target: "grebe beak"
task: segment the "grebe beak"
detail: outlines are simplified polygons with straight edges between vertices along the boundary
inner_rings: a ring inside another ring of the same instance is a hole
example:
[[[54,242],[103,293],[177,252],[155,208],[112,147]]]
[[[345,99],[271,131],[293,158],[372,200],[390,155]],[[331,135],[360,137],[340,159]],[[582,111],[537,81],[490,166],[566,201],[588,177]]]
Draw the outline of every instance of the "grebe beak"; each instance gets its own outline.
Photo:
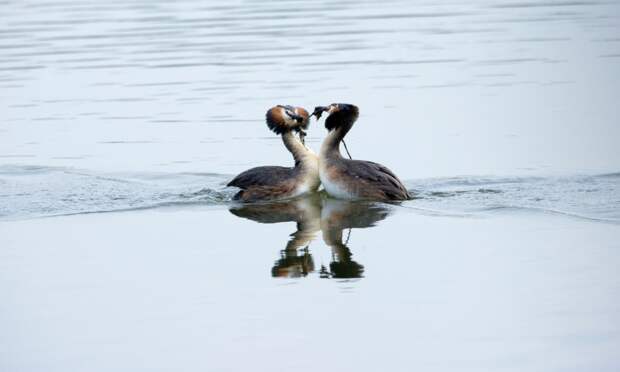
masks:
[[[328,111],[329,111],[329,107],[321,106],[316,106],[313,112],[310,116],[316,116],[317,120],[319,120],[323,113],[323,112]]]

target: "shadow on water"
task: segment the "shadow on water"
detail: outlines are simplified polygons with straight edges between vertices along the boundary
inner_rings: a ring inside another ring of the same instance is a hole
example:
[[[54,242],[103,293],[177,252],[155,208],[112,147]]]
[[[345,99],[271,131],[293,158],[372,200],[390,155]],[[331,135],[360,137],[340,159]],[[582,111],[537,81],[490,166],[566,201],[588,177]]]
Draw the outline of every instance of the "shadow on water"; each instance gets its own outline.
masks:
[[[362,278],[364,273],[364,266],[352,259],[353,254],[348,244],[352,229],[373,227],[378,221],[384,220],[391,212],[388,206],[373,203],[336,200],[320,194],[313,194],[307,196],[287,201],[267,203],[237,205],[230,208],[230,212],[236,216],[262,223],[296,222],[296,231],[292,233],[284,248],[280,253],[280,258],[276,260],[271,271],[272,277],[304,277],[315,271],[314,260],[309,248],[310,243],[314,240],[320,230],[325,244],[331,248],[331,261],[328,268],[322,265],[319,271],[320,278]]]

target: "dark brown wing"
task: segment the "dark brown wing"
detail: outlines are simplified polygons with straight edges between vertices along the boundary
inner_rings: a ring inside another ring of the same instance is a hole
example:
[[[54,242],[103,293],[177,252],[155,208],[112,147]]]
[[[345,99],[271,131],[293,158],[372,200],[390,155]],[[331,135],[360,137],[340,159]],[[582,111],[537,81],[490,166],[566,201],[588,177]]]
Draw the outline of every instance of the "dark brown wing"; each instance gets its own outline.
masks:
[[[293,177],[293,168],[277,166],[261,166],[263,167],[258,167],[247,170],[238,175],[226,185],[240,188],[244,190],[254,186],[257,187],[273,187],[282,184]]]
[[[276,200],[288,197],[294,190],[294,182],[283,182],[282,184],[274,186],[251,186],[238,192],[234,197],[235,200],[240,200],[244,202],[248,202],[267,201]]]
[[[345,160],[345,167],[343,167],[343,172],[353,179],[362,184],[366,183],[374,189],[378,189],[382,193],[384,198],[390,200],[406,200],[411,198],[406,188],[396,175],[386,167],[380,164],[368,161],[354,160]]]

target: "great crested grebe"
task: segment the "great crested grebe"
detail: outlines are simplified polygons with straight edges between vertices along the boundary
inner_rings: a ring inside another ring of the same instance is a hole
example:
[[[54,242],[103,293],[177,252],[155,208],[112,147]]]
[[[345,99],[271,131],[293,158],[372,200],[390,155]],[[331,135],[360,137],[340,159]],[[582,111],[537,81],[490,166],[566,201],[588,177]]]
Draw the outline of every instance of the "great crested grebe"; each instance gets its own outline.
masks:
[[[347,104],[332,104],[326,107],[316,107],[313,113],[318,120],[323,112],[328,112],[329,116],[325,119],[325,127],[329,132],[322,145],[319,155],[319,171],[320,179],[327,193],[334,197],[344,199],[362,199],[387,201],[406,200],[411,198],[406,188],[396,175],[383,165],[369,161],[353,160],[346,159],[341,156],[339,147],[340,143],[356,121],[359,115],[359,109],[355,105]]]
[[[253,168],[243,172],[230,181],[227,186],[233,186],[242,189],[233,198],[245,202],[274,200],[294,197],[317,190],[320,184],[317,155],[305,146],[303,141],[309,122],[309,114],[304,108],[278,105],[268,110],[266,114],[266,122],[270,130],[277,134],[281,135],[284,145],[293,156],[295,162],[294,167],[270,166],[264,166]],[[299,132],[299,138],[295,137],[295,132]]]

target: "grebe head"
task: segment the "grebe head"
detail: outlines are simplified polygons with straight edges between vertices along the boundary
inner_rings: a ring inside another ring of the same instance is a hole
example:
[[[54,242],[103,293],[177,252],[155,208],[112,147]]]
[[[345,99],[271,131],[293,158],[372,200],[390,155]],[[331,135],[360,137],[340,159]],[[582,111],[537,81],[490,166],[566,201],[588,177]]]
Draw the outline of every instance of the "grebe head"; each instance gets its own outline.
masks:
[[[270,130],[277,134],[281,134],[293,130],[301,132],[309,126],[309,115],[307,111],[300,107],[295,107],[287,105],[278,105],[268,110],[266,114],[266,122]]]
[[[336,103],[328,106],[320,106],[316,107],[312,115],[320,119],[323,112],[327,112],[329,115],[325,121],[325,128],[329,130],[329,131],[344,127],[350,128],[357,119],[359,115],[359,110],[357,106],[350,104]]]

